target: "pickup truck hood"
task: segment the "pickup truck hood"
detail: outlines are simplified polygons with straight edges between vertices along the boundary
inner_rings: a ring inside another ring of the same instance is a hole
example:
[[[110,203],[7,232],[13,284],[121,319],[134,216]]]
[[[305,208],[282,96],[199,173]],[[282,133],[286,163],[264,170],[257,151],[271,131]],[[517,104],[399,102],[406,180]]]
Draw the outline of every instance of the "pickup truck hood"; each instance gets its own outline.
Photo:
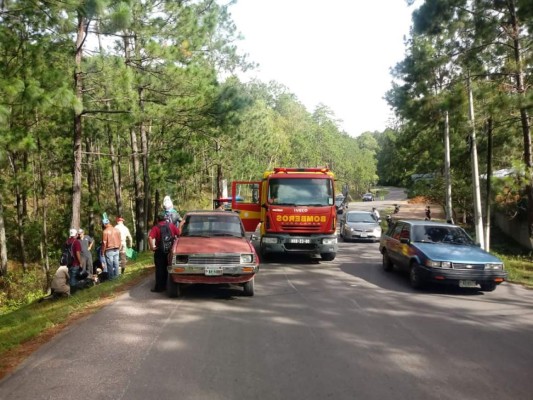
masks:
[[[181,236],[176,242],[174,249],[174,254],[187,254],[200,253],[204,254],[209,253],[255,253],[252,245],[246,238],[230,237],[187,237]]]

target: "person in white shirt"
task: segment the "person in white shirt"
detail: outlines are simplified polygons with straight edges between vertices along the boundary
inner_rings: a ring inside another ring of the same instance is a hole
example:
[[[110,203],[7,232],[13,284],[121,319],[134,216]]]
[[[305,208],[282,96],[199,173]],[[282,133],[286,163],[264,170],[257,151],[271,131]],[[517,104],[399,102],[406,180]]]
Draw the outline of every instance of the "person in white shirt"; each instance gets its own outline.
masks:
[[[378,223],[380,219],[380,215],[378,211],[374,206],[372,209],[372,213],[373,213],[375,218]]]
[[[133,240],[130,231],[124,224],[124,219],[121,217],[116,217],[116,224],[115,228],[120,231],[121,241],[121,246],[119,254],[119,264],[120,268],[118,273],[119,275],[124,273],[126,267],[127,257],[126,252],[128,247],[133,247]],[[126,244],[129,240],[129,246]]]

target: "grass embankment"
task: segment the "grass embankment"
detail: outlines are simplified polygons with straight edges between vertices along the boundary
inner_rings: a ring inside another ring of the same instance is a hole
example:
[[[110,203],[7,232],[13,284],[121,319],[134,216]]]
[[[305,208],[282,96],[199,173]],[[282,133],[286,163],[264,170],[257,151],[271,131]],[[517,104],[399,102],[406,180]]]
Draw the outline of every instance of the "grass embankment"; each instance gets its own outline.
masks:
[[[16,309],[10,310],[0,315],[0,379],[17,365],[41,344],[46,342],[66,325],[74,320],[85,316],[101,308],[119,294],[138,283],[153,271],[153,257],[151,253],[147,252],[142,254],[134,261],[129,260],[125,274],[116,280],[104,282],[93,287],[79,291],[70,297],[56,300],[47,300],[40,302],[36,301]]]

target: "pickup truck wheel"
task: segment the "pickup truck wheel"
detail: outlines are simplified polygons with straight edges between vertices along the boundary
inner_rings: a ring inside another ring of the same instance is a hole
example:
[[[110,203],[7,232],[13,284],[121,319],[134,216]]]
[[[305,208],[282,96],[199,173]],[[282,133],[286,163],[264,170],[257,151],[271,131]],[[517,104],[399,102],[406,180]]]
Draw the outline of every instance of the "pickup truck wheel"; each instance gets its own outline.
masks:
[[[382,264],[384,271],[389,272],[391,272],[393,269],[393,264],[388,255],[387,251],[384,251],[382,255]]]
[[[420,275],[419,269],[419,264],[417,263],[412,263],[411,266],[409,276],[410,280],[410,284],[413,289],[421,289],[424,287],[424,283],[423,279]]]
[[[336,255],[335,253],[321,253],[321,257],[323,261],[333,261],[335,259]]]
[[[244,294],[246,296],[253,296],[254,294],[254,279],[256,278],[252,278],[250,281],[246,282],[243,284]]]
[[[167,295],[168,297],[173,298],[180,297],[181,295],[181,286],[180,284],[173,281],[170,274],[168,275],[166,289]]]
[[[496,284],[491,282],[492,283],[484,283],[480,284],[481,291],[490,292],[494,291],[495,290],[497,285]]]

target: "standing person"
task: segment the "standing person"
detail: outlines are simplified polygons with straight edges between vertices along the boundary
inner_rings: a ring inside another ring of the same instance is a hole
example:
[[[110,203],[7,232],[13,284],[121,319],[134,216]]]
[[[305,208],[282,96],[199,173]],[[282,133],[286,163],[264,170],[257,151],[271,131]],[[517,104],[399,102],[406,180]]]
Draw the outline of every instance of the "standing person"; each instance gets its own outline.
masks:
[[[169,223],[166,219],[168,215],[163,211],[158,214],[158,223],[152,227],[149,233],[149,237],[148,241],[150,249],[154,252],[155,276],[155,286],[150,290],[153,292],[160,292],[164,290],[165,291],[168,273],[167,269],[168,263],[168,253],[163,252],[161,229],[168,229],[174,238],[179,235],[179,229],[173,223]]]
[[[84,234],[84,230],[79,228],[78,233],[78,238],[80,242],[81,246],[81,268],[83,271],[87,271],[89,279],[91,278],[93,273],[93,265],[92,254],[91,252],[94,245],[94,239],[89,236]]]
[[[175,209],[171,199],[168,195],[164,197],[163,206],[165,212],[165,216],[168,222],[174,224],[178,228],[182,219],[178,211]]]
[[[109,279],[114,279],[118,277],[120,269],[119,260],[119,252],[121,248],[121,235],[119,230],[112,225],[107,217],[102,220],[104,227],[102,240],[101,253],[105,257],[108,275]]]
[[[65,246],[70,248],[72,259],[68,266],[69,278],[71,290],[75,288],[77,283],[79,272],[80,274],[81,256],[81,243],[77,238],[78,234],[78,230],[73,228],[69,232],[69,237],[66,242]]]
[[[128,247],[127,244],[128,240],[130,245],[129,247],[133,247],[133,239],[131,235],[130,231],[124,224],[124,219],[121,217],[116,217],[116,224],[115,228],[120,231],[121,239],[121,249],[119,254],[120,274],[123,274],[125,270],[127,260],[126,251]]]
[[[425,212],[425,220],[431,220],[431,213],[430,206],[427,206]]]
[[[374,216],[374,217],[378,223],[380,220],[380,215],[378,211],[375,207],[372,208],[372,212]]]

